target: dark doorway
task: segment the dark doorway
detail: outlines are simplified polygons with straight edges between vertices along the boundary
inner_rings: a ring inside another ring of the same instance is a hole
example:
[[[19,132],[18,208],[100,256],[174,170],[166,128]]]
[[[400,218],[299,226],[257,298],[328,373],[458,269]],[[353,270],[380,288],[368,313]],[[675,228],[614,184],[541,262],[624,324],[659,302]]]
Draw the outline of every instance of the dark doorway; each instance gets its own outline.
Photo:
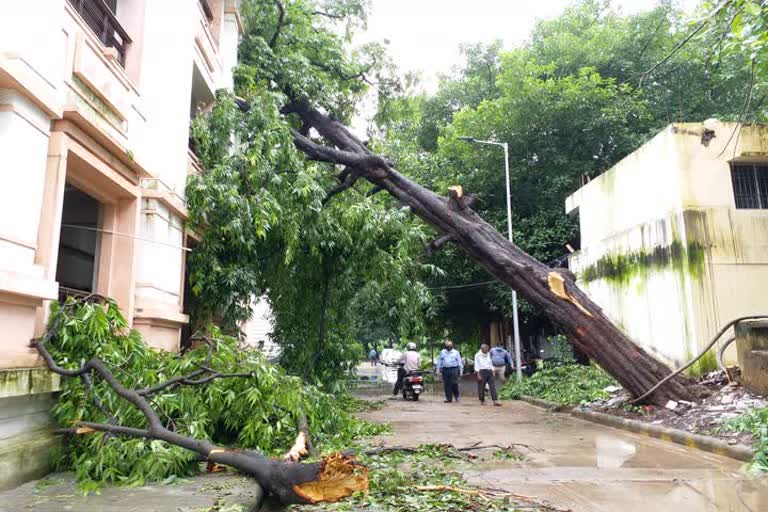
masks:
[[[56,277],[60,287],[60,298],[69,295],[76,295],[93,292],[96,287],[96,278],[100,237],[98,230],[101,210],[101,206],[98,201],[71,185],[67,183],[64,195]]]

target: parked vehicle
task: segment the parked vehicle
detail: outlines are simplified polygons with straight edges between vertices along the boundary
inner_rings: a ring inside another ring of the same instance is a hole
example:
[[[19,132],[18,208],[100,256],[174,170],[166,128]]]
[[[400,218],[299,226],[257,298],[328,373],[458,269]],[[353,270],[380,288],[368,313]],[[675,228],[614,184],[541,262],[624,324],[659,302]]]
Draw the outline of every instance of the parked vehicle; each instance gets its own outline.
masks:
[[[527,353],[523,353],[521,359],[521,368],[522,372],[525,376],[529,377],[535,373],[536,369],[536,361],[529,357]],[[507,373],[508,376],[516,373],[515,367],[514,363],[508,366],[509,371]]]
[[[405,400],[411,399],[415,401],[418,401],[420,395],[423,391],[423,378],[421,372],[412,372],[407,374],[404,378],[402,395]]]

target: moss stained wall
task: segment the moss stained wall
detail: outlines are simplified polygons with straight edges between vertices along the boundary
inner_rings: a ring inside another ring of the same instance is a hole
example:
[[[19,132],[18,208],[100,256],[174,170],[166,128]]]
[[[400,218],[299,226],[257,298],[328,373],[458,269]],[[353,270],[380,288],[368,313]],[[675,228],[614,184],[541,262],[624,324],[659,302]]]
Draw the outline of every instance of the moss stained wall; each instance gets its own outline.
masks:
[[[584,268],[578,277],[588,283],[598,279],[602,279],[620,286],[628,286],[634,277],[646,277],[650,272],[671,269],[679,273],[688,273],[695,278],[700,278],[705,270],[705,248],[698,242],[693,242],[685,245],[676,240],[667,246],[657,246],[649,250],[639,250],[620,253],[610,253],[603,256],[593,263]]]

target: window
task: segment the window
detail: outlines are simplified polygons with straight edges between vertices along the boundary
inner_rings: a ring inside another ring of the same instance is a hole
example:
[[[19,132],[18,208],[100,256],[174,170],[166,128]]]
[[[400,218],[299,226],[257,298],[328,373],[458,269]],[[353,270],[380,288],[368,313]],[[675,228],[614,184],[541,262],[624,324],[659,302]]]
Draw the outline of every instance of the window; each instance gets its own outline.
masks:
[[[736,209],[768,209],[768,164],[740,164],[733,164],[731,170]]]

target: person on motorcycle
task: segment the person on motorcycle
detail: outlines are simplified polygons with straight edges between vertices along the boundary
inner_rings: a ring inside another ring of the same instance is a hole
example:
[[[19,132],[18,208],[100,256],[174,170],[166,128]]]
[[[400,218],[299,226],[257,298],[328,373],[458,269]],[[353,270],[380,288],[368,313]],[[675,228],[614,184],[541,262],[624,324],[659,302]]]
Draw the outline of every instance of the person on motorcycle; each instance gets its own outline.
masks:
[[[402,388],[404,379],[407,374],[420,371],[421,357],[417,350],[416,344],[412,342],[409,342],[406,347],[406,351],[401,357],[399,362],[398,375],[393,391],[393,396],[396,398]]]

